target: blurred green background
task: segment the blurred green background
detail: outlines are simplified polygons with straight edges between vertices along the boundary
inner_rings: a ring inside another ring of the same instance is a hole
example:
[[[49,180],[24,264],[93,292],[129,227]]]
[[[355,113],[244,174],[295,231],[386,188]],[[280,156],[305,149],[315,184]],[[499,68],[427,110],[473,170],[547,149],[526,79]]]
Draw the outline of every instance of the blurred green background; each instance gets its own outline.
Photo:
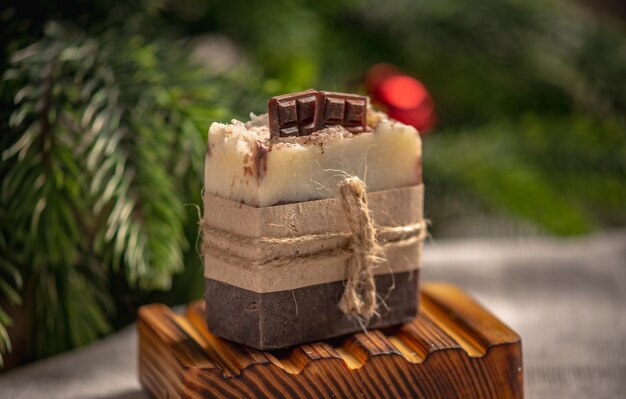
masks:
[[[248,111],[264,112],[268,96],[310,88],[363,92],[364,72],[377,62],[388,62],[427,85],[436,105],[439,125],[424,137],[424,177],[427,188],[426,212],[434,238],[480,236],[577,235],[626,225],[626,33],[624,8],[619,1],[590,2],[534,0],[436,1],[385,0],[249,1],[27,1],[0,5],[0,127],[0,350],[8,367],[88,343],[131,322],[139,305],[153,301],[178,304],[202,296],[203,282],[197,247],[197,228],[207,127],[213,121],[247,117]]]

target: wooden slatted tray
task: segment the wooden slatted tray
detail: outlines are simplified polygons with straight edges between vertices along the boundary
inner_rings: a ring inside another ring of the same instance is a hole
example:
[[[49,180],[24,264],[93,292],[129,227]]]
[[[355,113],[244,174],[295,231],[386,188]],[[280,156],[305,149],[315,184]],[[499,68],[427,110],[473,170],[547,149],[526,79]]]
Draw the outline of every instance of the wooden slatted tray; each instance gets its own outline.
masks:
[[[139,377],[144,388],[154,397],[189,398],[221,397],[314,398],[324,397],[457,398],[523,398],[523,376],[521,342],[520,337],[459,289],[450,284],[423,284],[420,314],[413,322],[391,329],[358,333],[330,341],[312,343],[276,351],[261,351],[227,341],[212,335],[205,326],[203,303],[191,303],[183,315],[176,314],[164,305],[156,304],[141,308],[139,314]]]

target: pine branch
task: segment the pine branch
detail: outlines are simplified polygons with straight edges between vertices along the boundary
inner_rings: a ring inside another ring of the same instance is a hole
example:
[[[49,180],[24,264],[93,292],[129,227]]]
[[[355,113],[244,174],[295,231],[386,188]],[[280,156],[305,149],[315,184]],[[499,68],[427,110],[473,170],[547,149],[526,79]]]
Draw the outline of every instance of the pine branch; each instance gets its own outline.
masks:
[[[110,330],[114,309],[109,283],[112,273],[122,273],[132,290],[170,287],[172,274],[182,270],[184,253],[191,248],[185,236],[185,225],[197,221],[188,219],[183,202],[189,198],[199,199],[205,134],[197,128],[206,122],[187,109],[189,104],[206,104],[202,117],[208,119],[225,113],[215,87],[221,82],[190,65],[184,52],[168,40],[150,42],[130,31],[106,30],[94,37],[50,23],[42,40],[14,55],[11,68],[5,75],[4,92],[16,88],[13,94],[15,108],[10,117],[9,138],[3,140],[1,175],[2,179],[1,203],[7,210],[1,215],[0,226],[12,226],[7,248],[23,259],[16,267],[26,282],[24,290],[34,295],[32,306],[33,346],[36,356],[54,353],[89,342]],[[0,295],[11,298],[16,291],[1,285]],[[1,333],[10,321],[0,319]]]
[[[21,298],[18,292],[22,285],[22,277],[15,263],[16,259],[11,254],[6,237],[4,229],[0,227],[0,298],[6,298],[9,305],[17,306],[22,304]],[[4,309],[0,305],[0,369],[3,365],[3,354],[11,351],[11,344],[7,330],[7,327],[11,326],[12,320]],[[0,210],[0,221],[2,218],[3,210]]]

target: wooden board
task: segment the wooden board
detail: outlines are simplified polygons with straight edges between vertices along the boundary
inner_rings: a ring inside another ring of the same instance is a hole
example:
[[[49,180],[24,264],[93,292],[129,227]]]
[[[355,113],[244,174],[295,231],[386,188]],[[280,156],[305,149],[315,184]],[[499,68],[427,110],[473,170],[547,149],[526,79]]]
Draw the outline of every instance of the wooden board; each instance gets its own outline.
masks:
[[[330,341],[311,343],[281,350],[261,351],[220,339],[206,330],[202,302],[191,303],[183,315],[176,314],[164,305],[156,304],[141,308],[139,314],[139,373],[141,384],[153,397],[188,398],[223,397],[304,398],[339,397],[398,398],[405,397],[428,398],[523,398],[523,375],[521,341],[518,335],[460,290],[452,285],[429,283],[422,286],[420,314],[413,322],[395,328],[354,334]]]

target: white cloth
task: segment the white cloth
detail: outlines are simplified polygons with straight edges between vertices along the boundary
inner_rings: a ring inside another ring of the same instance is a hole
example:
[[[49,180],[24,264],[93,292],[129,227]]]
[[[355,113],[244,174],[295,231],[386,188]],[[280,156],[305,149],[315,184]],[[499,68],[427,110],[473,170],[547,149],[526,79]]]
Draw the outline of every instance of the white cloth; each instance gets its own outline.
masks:
[[[424,250],[423,275],[426,281],[447,281],[458,285],[473,295],[522,336],[524,357],[526,398],[624,398],[626,392],[626,230],[568,240],[549,238],[530,238],[511,240],[467,240],[430,242]],[[108,398],[125,399],[146,398],[137,380],[137,337],[132,326],[88,347],[37,362],[0,375],[0,398]]]

